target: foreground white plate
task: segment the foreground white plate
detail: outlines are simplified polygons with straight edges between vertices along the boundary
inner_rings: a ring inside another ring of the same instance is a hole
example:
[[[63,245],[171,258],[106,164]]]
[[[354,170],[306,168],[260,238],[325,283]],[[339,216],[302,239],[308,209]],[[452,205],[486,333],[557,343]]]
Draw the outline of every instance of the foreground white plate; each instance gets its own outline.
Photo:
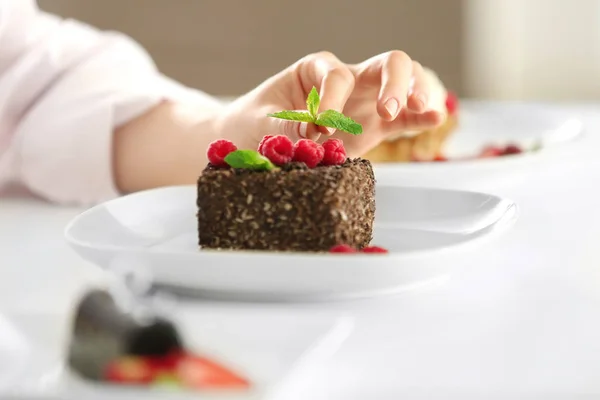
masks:
[[[300,381],[311,378],[311,368],[325,361],[338,350],[353,329],[353,319],[346,315],[324,311],[296,312],[292,315],[285,311],[273,309],[255,311],[250,315],[245,308],[203,306],[202,304],[178,303],[173,305],[171,317],[178,326],[188,347],[193,351],[210,357],[234,369],[250,379],[252,383],[252,391],[219,393],[211,392],[192,392],[111,386],[87,382],[71,373],[64,363],[67,342],[69,338],[69,327],[56,321],[66,322],[54,315],[11,315],[7,318],[0,314],[0,398],[48,400],[109,399],[185,400],[189,399],[250,400],[280,399]]]
[[[449,273],[447,258],[449,251],[486,237],[513,222],[517,214],[515,204],[508,200],[485,194],[454,191],[378,186],[376,223],[373,243],[389,249],[388,255],[363,254],[359,255],[217,251],[198,250],[195,197],[196,189],[192,186],[152,190],[120,198],[92,208],[74,219],[66,229],[67,242],[84,258],[104,268],[134,271],[138,277],[150,277],[157,284],[176,290],[200,290],[209,295],[273,298],[281,299],[351,297],[398,291],[439,278]]]

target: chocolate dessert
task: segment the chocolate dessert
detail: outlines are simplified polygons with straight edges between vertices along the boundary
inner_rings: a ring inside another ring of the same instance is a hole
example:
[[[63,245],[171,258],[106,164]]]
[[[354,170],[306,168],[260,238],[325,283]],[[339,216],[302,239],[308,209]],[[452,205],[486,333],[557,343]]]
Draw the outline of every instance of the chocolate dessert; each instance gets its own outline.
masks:
[[[318,252],[323,251],[344,252],[367,249],[372,238],[375,209],[375,180],[371,163],[364,159],[348,159],[342,141],[338,139],[330,139],[321,144],[304,138],[294,143],[286,136],[265,136],[256,150],[238,150],[234,143],[223,139],[211,143],[207,151],[209,163],[197,181],[197,193],[199,244],[202,248],[221,249]],[[362,126],[339,112],[332,110],[319,111],[320,98],[314,87],[307,97],[307,111],[282,111],[268,116],[311,123],[356,135],[362,133]]]
[[[226,169],[208,166],[199,178],[197,202],[198,208],[199,245],[206,248],[294,251],[327,251],[337,244],[345,244],[361,249],[369,245],[372,237],[375,208],[375,180],[370,162],[363,159],[346,160],[343,164],[310,168],[303,163],[295,162],[284,165],[280,170],[260,171],[245,169]]]

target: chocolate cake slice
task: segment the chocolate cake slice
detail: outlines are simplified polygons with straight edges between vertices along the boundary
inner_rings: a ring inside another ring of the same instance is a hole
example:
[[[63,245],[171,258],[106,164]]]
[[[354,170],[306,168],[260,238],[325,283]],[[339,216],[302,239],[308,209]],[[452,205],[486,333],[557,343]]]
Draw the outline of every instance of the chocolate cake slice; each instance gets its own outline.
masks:
[[[260,170],[216,167],[209,164],[198,179],[197,188],[199,243],[202,248],[286,251],[327,251],[335,245],[344,244],[360,249],[368,246],[372,238],[375,209],[375,182],[373,170],[369,161],[364,159],[347,159],[338,165],[319,165],[312,168],[301,162],[290,162],[271,170]]]

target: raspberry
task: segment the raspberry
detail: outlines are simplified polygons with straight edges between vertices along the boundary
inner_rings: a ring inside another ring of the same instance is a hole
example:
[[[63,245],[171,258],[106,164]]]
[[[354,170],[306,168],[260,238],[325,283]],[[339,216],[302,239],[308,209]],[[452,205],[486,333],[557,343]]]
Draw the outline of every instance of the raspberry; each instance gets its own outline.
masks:
[[[448,112],[450,115],[454,115],[456,113],[458,106],[458,99],[455,93],[451,92],[448,92],[445,104]]]
[[[352,247],[348,245],[342,244],[334,246],[330,249],[331,254],[332,253],[355,253],[358,251]]]
[[[262,151],[264,144],[267,140],[273,137],[272,135],[265,135],[261,141],[260,142],[258,146],[258,147],[257,151],[262,155],[264,155]]]
[[[365,247],[362,251],[364,253],[388,253],[388,250],[384,248],[377,246],[367,246],[369,247]]]
[[[317,166],[323,159],[325,151],[323,147],[317,143],[311,140],[307,139],[301,139],[294,145],[293,152],[293,161],[300,162],[304,162],[309,168],[313,168]]]
[[[523,152],[521,148],[519,146],[512,144],[510,144],[505,147],[502,153],[502,155],[510,155],[519,154]]]
[[[275,164],[280,166],[290,162],[293,156],[293,148],[294,146],[291,140],[286,136],[273,136],[264,141],[261,154],[266,157]]]
[[[442,155],[437,155],[434,159],[433,161],[438,162],[447,162],[448,160],[447,158]]]
[[[342,140],[338,139],[329,139],[324,142],[322,146],[324,150],[324,156],[322,162],[323,165],[340,165],[344,163],[346,159],[346,152]]]
[[[207,156],[210,163],[215,166],[219,167],[223,167],[228,166],[223,159],[230,153],[237,150],[237,147],[231,142],[227,140],[223,139],[218,140],[214,141],[209,145],[207,152]]]
[[[503,154],[503,149],[500,148],[495,146],[486,146],[481,152],[479,156],[481,158],[490,158],[497,157]]]

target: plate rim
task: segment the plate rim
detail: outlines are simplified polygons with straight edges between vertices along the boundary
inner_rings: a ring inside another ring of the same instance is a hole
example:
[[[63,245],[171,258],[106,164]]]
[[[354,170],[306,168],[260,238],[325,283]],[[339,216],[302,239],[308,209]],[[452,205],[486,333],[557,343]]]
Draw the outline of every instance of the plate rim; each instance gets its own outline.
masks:
[[[373,257],[400,260],[425,257],[444,252],[454,251],[493,237],[504,232],[514,225],[520,216],[520,209],[517,203],[510,199],[493,194],[476,191],[399,185],[386,183],[376,185],[376,189],[385,187],[389,189],[414,191],[421,190],[432,192],[450,192],[483,195],[507,202],[508,207],[493,223],[481,229],[486,232],[464,241],[431,249],[419,249],[400,252],[378,253],[344,253],[312,252],[243,250],[207,249],[194,253],[152,248],[134,248],[108,244],[95,244],[78,239],[71,234],[73,228],[77,223],[88,215],[109,204],[132,199],[132,198],[145,196],[149,193],[170,190],[187,190],[192,191],[196,185],[175,185],[145,190],[112,199],[96,205],[78,214],[69,221],[63,231],[63,236],[69,246],[79,254],[79,250],[83,249],[106,253],[134,255],[150,254],[163,256],[194,257],[200,256],[204,258],[222,258],[226,257],[230,259],[247,258],[257,258],[264,259],[286,257],[292,257],[309,261],[332,256],[345,262],[352,260],[373,260]]]

